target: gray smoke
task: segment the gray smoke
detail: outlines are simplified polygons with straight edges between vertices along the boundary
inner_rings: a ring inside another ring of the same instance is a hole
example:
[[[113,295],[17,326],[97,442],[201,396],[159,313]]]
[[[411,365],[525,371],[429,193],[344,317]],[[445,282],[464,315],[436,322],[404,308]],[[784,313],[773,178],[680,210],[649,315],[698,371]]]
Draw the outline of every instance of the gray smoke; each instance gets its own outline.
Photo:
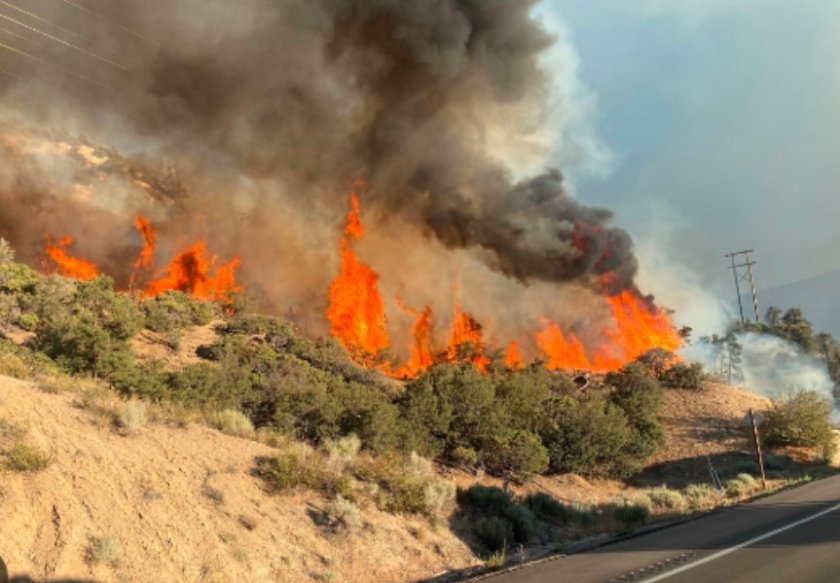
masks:
[[[7,103],[17,103],[14,115],[30,124],[59,126],[114,147],[140,167],[162,159],[179,169],[179,179],[190,188],[157,188],[174,201],[167,217],[193,217],[200,212],[208,221],[223,220],[246,207],[252,221],[292,205],[313,222],[333,222],[345,210],[347,188],[355,179],[365,180],[365,206],[385,223],[395,217],[449,248],[473,251],[488,267],[521,282],[578,282],[590,286],[603,286],[603,274],[611,273],[610,290],[632,287],[637,265],[628,233],[610,225],[611,212],[582,205],[567,193],[557,170],[517,182],[497,146],[508,136],[533,135],[547,119],[549,77],[538,61],[554,40],[532,16],[535,0],[287,0],[283,1],[147,0],[114,3],[95,18],[61,3],[33,0],[29,9],[84,36],[73,41],[101,59],[33,37],[47,47],[38,55],[73,74],[45,66],[22,68],[18,58],[0,66],[25,79],[6,81]],[[37,176],[26,176],[27,191],[20,190],[20,176],[0,184],[0,203],[46,190]],[[0,224],[1,234],[29,242],[36,234],[19,231],[43,226],[18,219]],[[19,200],[30,216],[41,210]]]

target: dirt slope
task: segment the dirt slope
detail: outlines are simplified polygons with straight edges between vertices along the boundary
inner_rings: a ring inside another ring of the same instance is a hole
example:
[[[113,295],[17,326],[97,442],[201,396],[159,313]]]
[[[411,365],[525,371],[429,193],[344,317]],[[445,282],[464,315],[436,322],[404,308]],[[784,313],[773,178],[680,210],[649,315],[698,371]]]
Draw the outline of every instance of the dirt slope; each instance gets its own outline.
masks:
[[[72,394],[45,394],[31,384],[0,376],[0,419],[28,426],[28,440],[51,453],[53,460],[48,468],[37,474],[0,473],[0,552],[13,576],[26,574],[34,578],[72,577],[121,582],[323,581],[372,582],[405,581],[477,563],[470,550],[443,525],[436,528],[421,518],[391,516],[369,508],[365,510],[366,527],[357,533],[344,535],[325,534],[309,515],[324,504],[317,495],[267,496],[250,472],[255,456],[271,454],[272,449],[255,442],[228,436],[204,427],[175,428],[148,424],[135,435],[123,436],[97,425],[90,413],[74,406]],[[92,538],[111,534],[117,538],[121,548],[118,566],[90,565],[85,558]]]

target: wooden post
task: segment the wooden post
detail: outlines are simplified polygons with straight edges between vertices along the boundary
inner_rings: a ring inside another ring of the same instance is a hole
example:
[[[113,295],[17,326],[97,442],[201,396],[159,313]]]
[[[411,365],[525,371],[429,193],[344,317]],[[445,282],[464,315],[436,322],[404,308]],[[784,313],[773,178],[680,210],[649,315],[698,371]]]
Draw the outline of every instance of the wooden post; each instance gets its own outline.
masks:
[[[763,490],[766,489],[766,478],[763,460],[763,455],[761,449],[759,433],[753,410],[749,408],[749,414],[752,430],[755,449],[760,471]]]

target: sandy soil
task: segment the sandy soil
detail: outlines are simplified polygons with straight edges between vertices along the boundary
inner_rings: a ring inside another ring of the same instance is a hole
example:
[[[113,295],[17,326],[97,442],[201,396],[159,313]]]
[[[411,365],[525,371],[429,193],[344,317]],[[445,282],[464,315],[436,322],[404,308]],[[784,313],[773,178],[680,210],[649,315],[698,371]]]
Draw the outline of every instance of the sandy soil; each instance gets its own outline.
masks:
[[[468,548],[442,524],[436,527],[422,518],[393,516],[365,507],[366,526],[358,532],[339,535],[324,532],[310,517],[325,501],[311,492],[278,497],[265,494],[251,473],[256,456],[272,454],[270,447],[195,425],[184,429],[151,424],[126,437],[100,425],[91,413],[74,406],[72,394],[47,394],[28,383],[0,376],[0,419],[29,427],[27,440],[51,453],[53,462],[39,474],[0,473],[0,553],[14,575],[28,575],[34,578],[76,577],[108,582],[336,581],[363,582],[407,581],[478,563]],[[114,535],[121,548],[117,565],[92,564],[85,559],[93,538]]]

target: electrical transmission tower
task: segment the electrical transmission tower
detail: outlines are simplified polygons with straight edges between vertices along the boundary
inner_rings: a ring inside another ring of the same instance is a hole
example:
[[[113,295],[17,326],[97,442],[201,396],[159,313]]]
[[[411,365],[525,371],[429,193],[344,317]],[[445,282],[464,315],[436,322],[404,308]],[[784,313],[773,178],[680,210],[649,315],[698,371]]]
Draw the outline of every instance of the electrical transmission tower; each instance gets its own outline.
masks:
[[[760,320],[757,293],[752,270],[752,266],[756,264],[749,255],[755,251],[750,249],[731,253],[724,256],[732,261],[729,267],[733,272],[740,314],[741,323],[745,324],[746,322],[740,286],[741,282],[748,278],[750,285],[753,303],[756,324],[760,324]],[[743,259],[743,263],[736,264],[736,258]],[[746,271],[741,272],[742,268]]]

